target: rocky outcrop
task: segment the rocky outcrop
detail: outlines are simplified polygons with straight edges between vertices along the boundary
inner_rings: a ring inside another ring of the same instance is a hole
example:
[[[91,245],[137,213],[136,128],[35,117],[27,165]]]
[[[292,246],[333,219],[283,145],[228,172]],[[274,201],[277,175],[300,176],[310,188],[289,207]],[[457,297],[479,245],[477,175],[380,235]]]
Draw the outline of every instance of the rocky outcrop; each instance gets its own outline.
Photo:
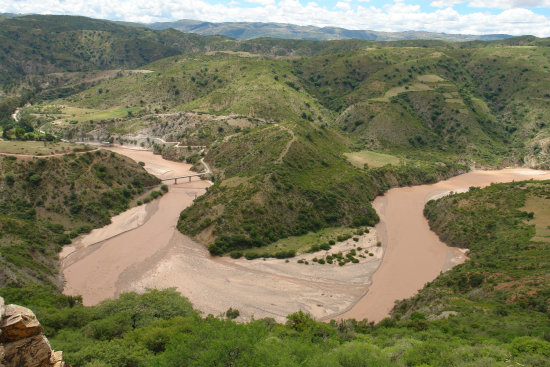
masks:
[[[15,305],[4,305],[4,300],[0,296],[0,367],[68,367],[63,360],[62,356],[62,352],[52,352],[49,342],[43,333],[43,329],[33,312],[26,308]]]

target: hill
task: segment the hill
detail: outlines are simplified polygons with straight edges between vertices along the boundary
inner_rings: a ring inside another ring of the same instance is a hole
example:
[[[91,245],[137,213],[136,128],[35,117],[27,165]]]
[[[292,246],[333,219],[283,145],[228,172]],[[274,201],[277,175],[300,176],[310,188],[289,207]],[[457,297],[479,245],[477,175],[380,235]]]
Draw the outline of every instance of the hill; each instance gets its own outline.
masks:
[[[27,15],[10,18],[0,18],[0,84],[5,84],[27,75],[49,73],[100,70],[119,68],[133,68],[151,61],[173,55],[207,50],[208,44],[225,41],[222,37],[202,37],[191,34],[184,34],[175,30],[155,31],[144,28],[127,27],[113,22],[83,17],[44,15]]]
[[[273,38],[321,41],[326,40],[334,40],[355,39],[375,41],[418,40],[438,40],[458,42],[475,40],[484,41],[490,41],[511,38],[512,36],[503,34],[481,35],[465,35],[415,31],[397,32],[384,32],[368,30],[352,30],[335,27],[327,27],[303,26],[281,23],[243,22],[230,22],[216,23],[193,20],[184,19],[172,22],[159,22],[146,25],[153,29],[160,30],[172,28],[187,33],[195,33],[203,35],[220,35],[240,40],[248,40],[258,38]]]

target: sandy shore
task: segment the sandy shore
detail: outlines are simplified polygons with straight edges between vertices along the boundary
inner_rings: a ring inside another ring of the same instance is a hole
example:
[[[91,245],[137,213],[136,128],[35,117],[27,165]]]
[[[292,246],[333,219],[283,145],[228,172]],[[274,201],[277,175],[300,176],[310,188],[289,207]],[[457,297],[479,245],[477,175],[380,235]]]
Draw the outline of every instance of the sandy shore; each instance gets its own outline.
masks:
[[[458,176],[435,184],[391,189],[383,196],[374,200],[374,206],[382,220],[376,227],[386,250],[381,266],[372,276],[372,284],[367,293],[348,311],[342,314],[337,318],[355,318],[359,320],[367,318],[371,321],[379,321],[388,315],[396,300],[404,299],[412,296],[428,282],[436,278],[440,273],[466,260],[463,251],[446,246],[429,228],[428,222],[423,215],[423,209],[426,202],[433,198],[440,197],[452,191],[464,192],[471,186],[483,187],[495,182],[507,182],[534,179],[550,179],[550,172],[525,169],[507,169],[496,171],[477,171]]]

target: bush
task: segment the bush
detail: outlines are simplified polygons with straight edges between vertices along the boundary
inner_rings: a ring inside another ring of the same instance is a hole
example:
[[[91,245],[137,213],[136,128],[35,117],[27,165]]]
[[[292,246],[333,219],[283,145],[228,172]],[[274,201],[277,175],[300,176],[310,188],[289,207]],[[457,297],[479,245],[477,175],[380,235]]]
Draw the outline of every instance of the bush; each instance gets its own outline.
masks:
[[[32,185],[36,186],[40,184],[41,180],[41,176],[38,174],[34,174],[29,177],[29,181]]]
[[[162,184],[164,185],[161,185],[161,191],[165,193],[168,192],[169,189],[167,185],[166,184]]]
[[[9,172],[5,174],[4,178],[6,182],[7,185],[12,186],[15,180],[15,177],[13,173]]]
[[[236,250],[230,252],[230,257],[236,259],[241,258],[243,255],[244,254],[240,251]]]
[[[329,243],[323,243],[325,244],[321,244],[320,247],[321,250],[325,250],[326,251],[330,250],[331,246]]]
[[[226,312],[226,317],[229,319],[236,319],[240,314],[239,310],[237,309],[233,309],[231,306]]]

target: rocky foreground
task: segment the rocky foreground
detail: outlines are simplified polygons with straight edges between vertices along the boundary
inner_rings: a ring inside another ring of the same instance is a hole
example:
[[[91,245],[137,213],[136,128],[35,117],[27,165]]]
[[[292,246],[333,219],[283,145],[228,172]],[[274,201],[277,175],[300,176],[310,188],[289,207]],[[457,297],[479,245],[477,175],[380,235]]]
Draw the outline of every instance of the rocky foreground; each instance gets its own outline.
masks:
[[[16,305],[4,305],[4,300],[0,296],[0,367],[69,367],[63,360],[62,351],[56,352],[52,350],[48,340],[43,333],[43,329],[33,312],[27,308]]]

